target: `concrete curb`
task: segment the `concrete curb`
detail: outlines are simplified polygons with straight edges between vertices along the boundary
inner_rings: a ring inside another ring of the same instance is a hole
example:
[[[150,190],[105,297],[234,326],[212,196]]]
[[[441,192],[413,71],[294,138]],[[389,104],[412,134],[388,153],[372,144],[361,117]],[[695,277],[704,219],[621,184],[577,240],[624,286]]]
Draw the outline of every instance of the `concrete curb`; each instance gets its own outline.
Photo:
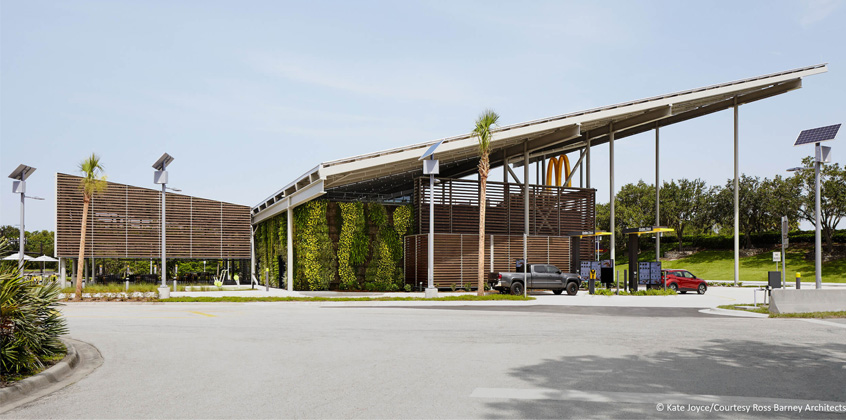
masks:
[[[769,315],[740,310],[732,310],[717,308],[710,308],[701,310],[698,312],[705,314],[736,317],[753,318],[769,318]]]
[[[40,373],[18,382],[11,386],[0,389],[0,413],[7,412],[15,408],[63,388],[79,380],[101,365],[103,360],[98,350],[90,344],[67,338],[60,339],[67,346],[67,355],[59,363]]]

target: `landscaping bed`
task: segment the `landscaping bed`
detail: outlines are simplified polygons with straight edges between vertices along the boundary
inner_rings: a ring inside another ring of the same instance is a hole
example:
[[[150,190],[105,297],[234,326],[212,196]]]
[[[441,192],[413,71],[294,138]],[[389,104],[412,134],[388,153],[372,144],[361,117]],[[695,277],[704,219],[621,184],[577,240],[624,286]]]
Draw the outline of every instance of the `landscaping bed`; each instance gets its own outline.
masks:
[[[492,294],[483,296],[471,295],[446,296],[436,298],[414,297],[341,297],[334,298],[330,297],[254,297],[234,296],[212,297],[176,297],[160,300],[160,302],[322,302],[345,301],[525,301],[536,300],[532,296],[527,297],[511,295]]]
[[[63,346],[61,351],[51,356],[40,357],[39,359],[43,367],[26,373],[27,374],[5,374],[0,371],[0,388],[3,388],[14,385],[15,383],[35,375],[44,371],[63,360],[67,354],[67,348]]]
[[[769,311],[769,306],[761,304],[756,306],[752,304],[734,304],[732,305],[721,305],[717,307],[723,309],[744,311],[756,313],[768,314],[770,318],[813,318],[817,319],[846,318],[846,311],[831,311],[819,312],[771,314]]]

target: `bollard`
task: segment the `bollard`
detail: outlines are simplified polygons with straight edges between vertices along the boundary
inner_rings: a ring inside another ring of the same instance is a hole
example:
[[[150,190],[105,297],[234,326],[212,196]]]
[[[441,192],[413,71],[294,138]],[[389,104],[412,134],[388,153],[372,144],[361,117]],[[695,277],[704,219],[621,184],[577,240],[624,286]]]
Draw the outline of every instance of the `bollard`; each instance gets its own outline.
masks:
[[[619,295],[619,271],[616,271],[616,295]]]
[[[595,295],[595,279],[591,278],[590,280],[589,278],[589,294],[593,295],[594,293]]]
[[[269,269],[270,268],[266,269],[265,283],[266,285],[266,292],[269,292]]]
[[[128,279],[125,283],[125,291],[128,295],[129,282]]]
[[[797,271],[795,280],[796,282],[796,288],[797,290],[801,289],[801,273]]]
[[[173,291],[176,292],[177,290],[177,281],[175,278],[173,281]]]

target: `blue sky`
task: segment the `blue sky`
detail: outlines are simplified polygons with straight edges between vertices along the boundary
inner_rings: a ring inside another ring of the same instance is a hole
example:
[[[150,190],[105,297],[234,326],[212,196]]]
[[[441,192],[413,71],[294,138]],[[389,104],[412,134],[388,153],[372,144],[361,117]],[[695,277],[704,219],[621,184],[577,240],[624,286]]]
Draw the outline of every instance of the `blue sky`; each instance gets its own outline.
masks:
[[[75,173],[78,162],[93,151],[101,155],[110,181],[154,188],[151,164],[165,151],[177,158],[169,169],[171,184],[186,194],[252,206],[320,162],[470,132],[474,118],[485,108],[494,108],[508,124],[820,63],[829,63],[829,73],[806,78],[803,89],[740,108],[741,171],[769,178],[795,165],[812,150],[791,147],[800,130],[844,121],[846,83],[846,4],[842,1],[639,1],[553,2],[437,1],[428,2],[136,1],[3,1],[0,5],[0,171],[5,176],[21,162],[38,168],[28,184],[28,192],[48,200],[27,202],[27,229],[54,229],[54,172]],[[732,174],[732,114],[728,111],[661,129],[662,179],[703,178],[710,184],[723,184]],[[617,142],[616,185],[654,179],[654,134],[646,133]],[[593,180],[600,202],[608,202],[607,145],[593,149]],[[18,196],[11,194],[11,180],[4,178],[0,224],[18,224]],[[846,163],[846,147],[832,141],[834,162]]]

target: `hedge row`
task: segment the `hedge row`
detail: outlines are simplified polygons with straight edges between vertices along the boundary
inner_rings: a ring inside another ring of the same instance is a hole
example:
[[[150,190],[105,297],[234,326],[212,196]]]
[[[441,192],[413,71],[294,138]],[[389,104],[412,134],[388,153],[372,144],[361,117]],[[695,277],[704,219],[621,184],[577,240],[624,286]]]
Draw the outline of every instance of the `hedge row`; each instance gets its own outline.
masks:
[[[731,235],[684,235],[682,243],[687,246],[710,249],[733,249],[734,245],[734,237]],[[778,232],[772,232],[751,235],[751,241],[754,246],[758,247],[775,246],[781,244],[781,234]],[[815,231],[793,231],[788,234],[790,243],[813,243],[815,240]],[[834,232],[832,238],[835,243],[842,243],[846,242],[846,230],[839,230]],[[676,236],[668,235],[664,235],[661,240],[662,244],[677,244],[678,240]],[[741,245],[745,243],[746,235],[741,235]],[[640,247],[646,246],[643,240]]]

